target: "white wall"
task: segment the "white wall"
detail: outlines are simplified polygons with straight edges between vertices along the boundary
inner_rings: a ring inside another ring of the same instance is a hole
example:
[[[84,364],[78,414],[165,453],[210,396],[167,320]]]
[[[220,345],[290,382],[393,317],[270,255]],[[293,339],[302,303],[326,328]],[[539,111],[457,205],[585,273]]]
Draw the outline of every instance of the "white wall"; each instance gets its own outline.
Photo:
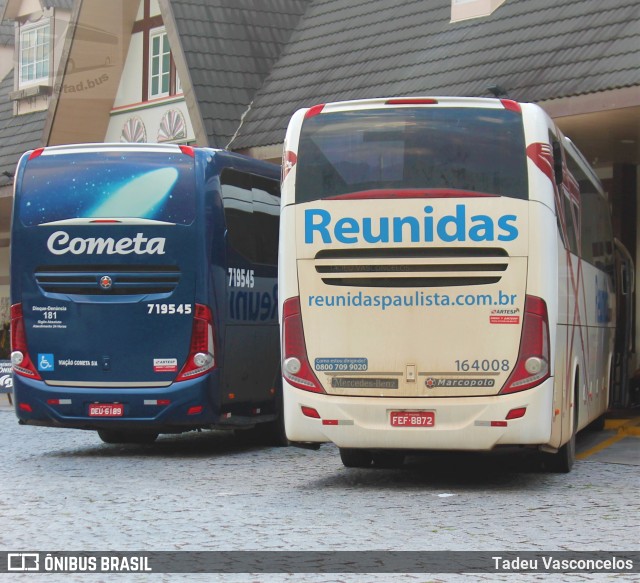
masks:
[[[114,103],[114,108],[140,103],[142,98],[142,66],[143,44],[143,35],[141,32],[132,35],[128,53],[123,70],[117,94]]]
[[[37,13],[42,11],[42,6],[39,0],[22,0],[21,4],[17,12],[17,17],[26,17],[32,14]]]
[[[182,95],[169,97],[165,100],[155,101],[151,103],[142,103],[143,69],[143,32],[132,34],[131,41],[123,70],[105,138],[105,142],[120,142],[124,125],[132,118],[138,118],[144,126],[146,134],[146,141],[152,143],[157,142],[161,121],[166,112],[172,109],[176,109],[184,116],[187,134],[186,141],[195,141],[195,135],[184,99]],[[160,8],[157,0],[152,0],[150,4],[150,16],[160,15]],[[143,19],[143,3],[140,2],[137,18]]]
[[[161,12],[158,0],[151,0],[150,5],[150,16],[154,16],[162,14],[161,13]]]
[[[14,66],[14,51],[13,47],[0,47],[0,81],[4,79]]]

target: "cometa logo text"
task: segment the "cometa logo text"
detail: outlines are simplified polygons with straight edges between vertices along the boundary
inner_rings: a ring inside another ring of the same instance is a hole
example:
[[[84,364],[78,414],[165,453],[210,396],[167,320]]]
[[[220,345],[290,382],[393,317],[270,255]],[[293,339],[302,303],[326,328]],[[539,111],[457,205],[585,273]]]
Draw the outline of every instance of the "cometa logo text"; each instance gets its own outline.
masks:
[[[138,233],[132,238],[125,237],[117,240],[112,238],[72,238],[65,231],[56,231],[48,238],[47,245],[48,250],[55,255],[63,255],[69,253],[76,255],[86,254],[90,255],[94,254],[98,255],[105,254],[109,255],[146,254],[164,254],[165,237],[147,238],[142,233]]]

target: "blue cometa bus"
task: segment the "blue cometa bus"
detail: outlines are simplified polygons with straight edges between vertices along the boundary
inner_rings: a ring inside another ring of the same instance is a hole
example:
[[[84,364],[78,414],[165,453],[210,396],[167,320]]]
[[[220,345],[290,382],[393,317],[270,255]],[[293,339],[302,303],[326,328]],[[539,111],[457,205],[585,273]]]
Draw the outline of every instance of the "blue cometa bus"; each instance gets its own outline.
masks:
[[[277,257],[279,214],[279,167],[229,152],[188,146],[145,144],[88,144],[39,148],[23,155],[16,170],[12,228],[11,269],[12,358],[16,410],[20,423],[97,430],[101,440],[110,443],[154,441],[159,433],[176,433],[194,429],[251,427],[263,422],[275,438],[285,439],[280,420],[281,398],[277,309]]]

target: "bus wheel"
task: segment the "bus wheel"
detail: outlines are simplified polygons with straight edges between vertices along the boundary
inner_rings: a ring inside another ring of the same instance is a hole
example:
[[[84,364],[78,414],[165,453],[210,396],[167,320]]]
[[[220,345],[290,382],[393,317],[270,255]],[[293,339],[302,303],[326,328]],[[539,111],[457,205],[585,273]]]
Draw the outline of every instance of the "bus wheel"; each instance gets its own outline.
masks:
[[[373,460],[373,456],[370,450],[346,448],[340,448],[340,455],[343,465],[350,468],[365,468],[370,467]]]
[[[578,421],[578,393],[577,390],[574,398],[573,416],[572,433],[570,439],[554,454],[544,453],[544,463],[548,470],[555,473],[569,473],[573,467],[576,457],[576,437]]]
[[[571,437],[568,442],[563,445],[556,454],[545,454],[545,464],[549,471],[556,473],[569,473],[571,470],[575,461],[575,455],[576,433],[574,429]]]
[[[383,451],[373,453],[373,463],[375,467],[386,469],[399,468],[404,464],[405,458],[405,454],[393,451]]]
[[[101,429],[97,431],[100,438],[104,443],[113,444],[137,444],[152,443],[158,438],[158,433],[154,432],[128,431]]]
[[[281,411],[278,416],[274,421],[258,424],[254,429],[254,433],[259,441],[263,444],[275,447],[285,447],[289,445],[285,430],[283,415]]]
[[[257,425],[256,429],[260,439],[267,445],[278,447],[286,447],[290,443],[286,435],[284,419],[284,410],[282,389],[281,376],[279,371],[274,384],[276,390],[274,403],[277,416],[276,420]]]

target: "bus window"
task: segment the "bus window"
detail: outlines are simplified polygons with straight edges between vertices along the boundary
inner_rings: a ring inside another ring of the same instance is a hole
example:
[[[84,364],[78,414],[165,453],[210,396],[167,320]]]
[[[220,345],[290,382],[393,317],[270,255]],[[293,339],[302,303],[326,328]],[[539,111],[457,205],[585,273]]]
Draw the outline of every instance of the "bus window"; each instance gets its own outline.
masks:
[[[584,260],[613,275],[613,237],[610,216],[610,210],[607,202],[584,171],[575,160],[569,157],[566,162],[569,170],[579,185],[581,202],[581,255]]]
[[[578,236],[579,232],[578,228],[576,226],[576,221],[580,215],[577,202],[573,200],[567,192],[563,192],[561,199],[563,203],[563,218],[565,223],[566,231],[568,237],[569,249],[573,254],[579,254]]]
[[[234,169],[225,169],[220,177],[228,240],[232,250],[251,263],[277,265],[278,232],[279,226],[279,187],[278,182]]]
[[[321,114],[305,120],[301,132],[297,166],[300,174],[296,189],[296,202],[303,202],[373,189],[450,189],[499,195],[527,199],[526,167],[522,121],[520,114],[507,110],[479,110],[453,107],[449,108],[420,109],[392,108]]]

